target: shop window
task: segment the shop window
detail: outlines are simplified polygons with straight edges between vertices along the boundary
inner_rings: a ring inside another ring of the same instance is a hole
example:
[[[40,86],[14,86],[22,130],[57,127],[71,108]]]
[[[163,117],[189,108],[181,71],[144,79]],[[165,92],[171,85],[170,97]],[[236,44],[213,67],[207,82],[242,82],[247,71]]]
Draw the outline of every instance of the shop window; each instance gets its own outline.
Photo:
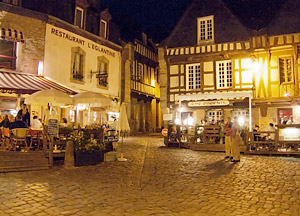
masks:
[[[83,82],[84,77],[84,73],[85,55],[86,55],[84,51],[81,48],[77,47],[76,48],[72,48],[72,62],[71,77],[73,81],[76,81]]]
[[[214,17],[212,16],[209,16],[200,18],[197,19],[198,37],[198,43],[207,42],[213,41],[214,39]]]
[[[288,57],[284,58],[279,58],[279,70],[280,80],[280,84],[292,82],[293,81],[292,72],[292,62],[291,57]]]
[[[188,64],[190,65],[186,65],[187,81],[187,88],[190,89],[200,89],[201,87],[201,75],[200,64]]]
[[[282,124],[285,117],[288,119],[290,119],[290,117],[291,117],[293,113],[293,109],[291,108],[278,108],[277,111],[278,115],[277,113],[278,124]]]
[[[84,27],[84,9],[80,7],[76,6],[75,13],[75,18],[74,25],[79,27],[82,28]]]
[[[205,119],[208,123],[220,121],[224,119],[224,111],[220,109],[213,109],[211,110],[207,110],[206,112]]]
[[[107,39],[107,21],[106,21],[102,19],[101,18],[100,25],[100,36],[106,39]]]
[[[108,87],[108,74],[109,60],[104,57],[98,57],[98,69],[99,73],[96,76],[98,80],[97,82],[98,82],[99,87]]]
[[[0,68],[16,69],[16,49],[17,43],[15,42],[3,40],[0,40]]]
[[[232,65],[230,60],[228,61],[221,61],[216,63],[217,71],[217,86],[219,89],[223,89],[232,87]]]

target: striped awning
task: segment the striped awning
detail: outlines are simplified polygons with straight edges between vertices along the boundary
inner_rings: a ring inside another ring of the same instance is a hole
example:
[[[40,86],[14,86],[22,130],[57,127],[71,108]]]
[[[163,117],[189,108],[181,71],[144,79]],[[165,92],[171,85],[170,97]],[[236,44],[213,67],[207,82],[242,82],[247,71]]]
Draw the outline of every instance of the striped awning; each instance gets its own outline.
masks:
[[[22,32],[20,31],[14,30],[16,29],[5,28],[1,28],[0,33],[0,37],[1,39],[15,42],[19,42],[24,43],[24,36]]]
[[[41,76],[32,75],[28,74],[17,73],[5,72],[1,72],[0,70],[0,93],[6,93],[27,94],[31,94],[38,91],[48,89],[55,89],[66,93],[72,95],[73,95],[77,93],[59,84]]]

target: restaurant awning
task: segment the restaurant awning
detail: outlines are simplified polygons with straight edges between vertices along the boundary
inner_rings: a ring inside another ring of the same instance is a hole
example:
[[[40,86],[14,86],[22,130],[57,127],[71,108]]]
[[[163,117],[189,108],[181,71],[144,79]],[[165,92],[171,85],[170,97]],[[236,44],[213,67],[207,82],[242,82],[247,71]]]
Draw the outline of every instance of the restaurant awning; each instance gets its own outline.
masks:
[[[63,86],[44,77],[35,75],[18,73],[8,72],[4,72],[0,71],[0,93],[6,93],[27,94],[31,94],[38,91],[48,89],[55,89],[66,93],[70,95],[72,95],[76,94],[76,92]]]
[[[0,38],[4,40],[7,40],[15,42],[19,42],[24,43],[24,37],[23,33],[14,29],[6,28],[1,28],[0,33]]]

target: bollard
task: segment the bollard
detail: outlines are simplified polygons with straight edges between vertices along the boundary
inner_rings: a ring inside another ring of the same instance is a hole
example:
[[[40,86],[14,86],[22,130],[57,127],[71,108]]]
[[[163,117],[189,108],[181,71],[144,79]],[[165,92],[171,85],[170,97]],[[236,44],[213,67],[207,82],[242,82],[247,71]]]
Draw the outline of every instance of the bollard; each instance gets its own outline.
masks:
[[[74,166],[74,151],[73,142],[71,141],[67,141],[66,148],[65,156],[64,161],[64,167],[67,168],[73,168]]]

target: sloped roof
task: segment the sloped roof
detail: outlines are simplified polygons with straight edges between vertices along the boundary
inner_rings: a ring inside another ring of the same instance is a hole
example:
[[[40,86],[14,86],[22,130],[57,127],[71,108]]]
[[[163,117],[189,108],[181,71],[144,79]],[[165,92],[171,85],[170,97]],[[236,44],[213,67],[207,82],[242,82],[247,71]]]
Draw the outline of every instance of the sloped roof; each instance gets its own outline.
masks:
[[[194,0],[188,8],[171,33],[168,38],[163,41],[160,46],[176,47],[191,46],[197,46],[197,18],[207,16],[214,15],[214,35],[215,43],[223,43],[228,42],[249,40],[250,34],[250,30],[241,24],[237,17],[234,15],[222,0]]]
[[[266,34],[270,36],[287,34],[296,33],[300,33],[300,1],[298,0],[286,0],[283,5],[282,7],[277,14],[273,19],[270,24],[265,27],[258,32],[261,34]]]

